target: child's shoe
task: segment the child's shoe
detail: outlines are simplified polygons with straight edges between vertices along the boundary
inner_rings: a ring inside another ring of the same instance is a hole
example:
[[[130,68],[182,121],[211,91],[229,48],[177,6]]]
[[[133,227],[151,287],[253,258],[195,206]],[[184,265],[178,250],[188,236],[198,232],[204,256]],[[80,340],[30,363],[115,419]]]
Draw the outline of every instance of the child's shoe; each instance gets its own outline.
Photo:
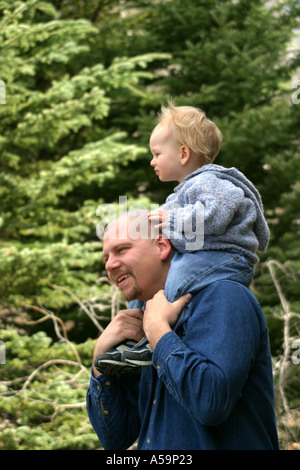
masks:
[[[114,348],[107,352],[99,355],[95,358],[94,364],[95,368],[101,373],[105,375],[116,375],[123,371],[134,373],[140,372],[140,366],[133,364],[125,363],[123,357],[123,352],[133,347],[136,343],[130,339],[125,342],[120,344]]]
[[[146,337],[145,337],[129,349],[124,350],[122,353],[123,360],[125,363],[137,366],[148,366],[152,365],[152,358],[153,350]]]

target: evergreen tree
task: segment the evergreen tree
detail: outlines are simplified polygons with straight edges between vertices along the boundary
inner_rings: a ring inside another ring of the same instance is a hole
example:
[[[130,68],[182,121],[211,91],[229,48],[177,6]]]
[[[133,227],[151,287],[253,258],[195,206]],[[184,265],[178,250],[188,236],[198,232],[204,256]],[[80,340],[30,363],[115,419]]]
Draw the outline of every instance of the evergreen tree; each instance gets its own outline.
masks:
[[[148,63],[159,55],[151,54],[129,58],[115,57],[106,68],[99,57],[95,63],[90,63],[90,50],[95,39],[99,40],[98,29],[85,19],[59,19],[59,15],[51,3],[32,0],[25,2],[2,2],[0,6],[2,12],[0,29],[1,65],[1,78],[6,85],[6,104],[0,107],[1,144],[1,191],[1,243],[0,258],[1,302],[35,303],[43,304],[52,309],[62,309],[75,303],[65,292],[53,289],[52,285],[64,286],[82,299],[97,293],[96,279],[102,272],[101,245],[96,236],[96,209],[101,203],[117,199],[118,177],[130,161],[137,161],[146,150],[139,145],[126,143],[125,132],[113,127],[107,128],[105,122],[118,95],[138,93],[140,79],[152,77],[146,70]]]
[[[224,136],[224,144],[216,163],[239,168],[260,190],[272,234],[270,246],[258,267],[252,288],[263,307],[269,325],[277,390],[280,396],[286,384],[288,393],[279,400],[279,417],[288,404],[297,415],[297,367],[291,363],[292,341],[299,337],[299,183],[300,169],[299,146],[299,104],[290,100],[294,92],[292,78],[299,64],[299,50],[289,59],[286,54],[293,32],[299,23],[299,2],[295,0],[268,2],[261,0],[194,0],[128,0],[53,1],[32,0],[11,2],[0,1],[0,80],[5,86],[5,103],[0,102],[0,327],[13,326],[17,331],[0,331],[7,348],[7,361],[0,386],[0,398],[4,428],[0,423],[0,445],[5,448],[93,448],[98,443],[77,402],[82,402],[93,345],[90,340],[78,345],[53,343],[54,331],[67,332],[78,344],[89,337],[95,338],[100,330],[99,321],[116,311],[118,301],[114,291],[111,305],[111,285],[95,282],[104,272],[100,242],[96,235],[97,207],[108,202],[117,208],[119,195],[127,196],[129,203],[162,203],[175,185],[159,183],[149,165],[148,139],[161,105],[172,97],[176,105],[200,106],[219,126]],[[86,377],[83,382],[76,382],[78,368]],[[79,430],[76,442],[72,433],[74,427]],[[60,434],[69,435],[64,444],[60,440]],[[38,331],[32,338],[24,333]],[[24,389],[24,377],[31,378]],[[25,317],[27,325],[17,325]],[[38,370],[46,371],[40,380]],[[299,439],[295,431],[292,440]],[[39,433],[35,428],[42,423]]]

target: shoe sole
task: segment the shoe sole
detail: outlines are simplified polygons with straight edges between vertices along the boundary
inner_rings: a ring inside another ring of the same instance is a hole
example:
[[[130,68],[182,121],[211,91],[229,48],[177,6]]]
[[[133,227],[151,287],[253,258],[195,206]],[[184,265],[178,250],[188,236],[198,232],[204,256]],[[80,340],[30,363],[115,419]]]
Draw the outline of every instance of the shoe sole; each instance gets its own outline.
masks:
[[[101,373],[105,375],[116,375],[120,373],[120,372],[139,373],[140,371],[140,367],[128,364],[120,365],[120,363],[110,363],[104,364],[106,363],[101,363],[100,365],[96,366],[96,369]]]
[[[134,365],[141,366],[148,366],[152,365],[152,353],[153,352],[148,349],[141,350],[129,349],[131,350],[124,351],[122,357],[123,355],[123,360],[127,363]]]
[[[134,365],[143,367],[144,366],[151,366],[152,364],[152,360],[150,361],[145,361],[134,359],[127,359],[126,357],[125,362],[125,363]]]

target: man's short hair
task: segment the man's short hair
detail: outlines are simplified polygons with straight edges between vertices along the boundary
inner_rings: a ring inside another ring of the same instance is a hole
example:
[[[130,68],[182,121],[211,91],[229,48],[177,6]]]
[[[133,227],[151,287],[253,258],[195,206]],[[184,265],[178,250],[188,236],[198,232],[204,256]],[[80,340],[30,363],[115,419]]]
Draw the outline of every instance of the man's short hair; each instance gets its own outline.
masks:
[[[104,239],[107,237],[107,230],[110,229],[110,238],[114,237],[122,239],[127,237],[129,235],[131,239],[135,240],[139,238],[144,239],[154,240],[162,231],[154,226],[159,222],[153,221],[148,218],[148,213],[151,211],[140,209],[121,213],[118,217],[113,220],[109,222],[105,230]],[[116,226],[116,221],[119,221],[119,230],[117,233]],[[111,237],[111,230],[115,228],[115,234]],[[124,219],[124,222],[121,220]]]

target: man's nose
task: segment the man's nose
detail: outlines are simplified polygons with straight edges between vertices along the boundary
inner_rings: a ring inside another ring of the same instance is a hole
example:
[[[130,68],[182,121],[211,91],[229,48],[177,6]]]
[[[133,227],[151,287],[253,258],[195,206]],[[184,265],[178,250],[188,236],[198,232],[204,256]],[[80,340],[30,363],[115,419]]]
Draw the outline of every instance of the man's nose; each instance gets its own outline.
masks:
[[[111,255],[107,260],[105,266],[106,271],[108,272],[112,271],[117,268],[119,268],[121,263],[120,263],[119,259],[115,256]]]

